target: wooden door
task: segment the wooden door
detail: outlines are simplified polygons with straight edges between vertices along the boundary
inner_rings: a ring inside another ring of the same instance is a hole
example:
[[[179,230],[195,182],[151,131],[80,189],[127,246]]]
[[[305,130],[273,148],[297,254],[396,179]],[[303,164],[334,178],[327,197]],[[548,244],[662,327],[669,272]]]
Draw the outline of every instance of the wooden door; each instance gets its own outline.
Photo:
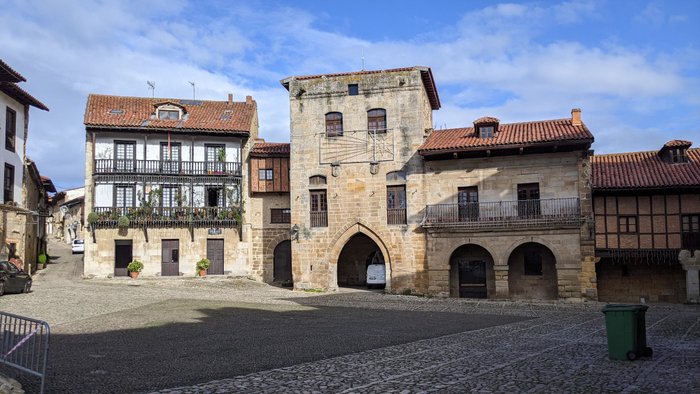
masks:
[[[458,262],[459,284],[459,298],[487,298],[486,275],[486,262],[482,261],[465,261],[463,260]]]
[[[536,218],[540,216],[541,209],[540,208],[540,198],[539,183],[528,183],[526,184],[517,184],[518,206],[518,216],[522,218]]]
[[[207,258],[210,262],[210,266],[208,270],[207,269],[207,274],[214,275],[224,275],[224,239],[207,239]]]
[[[162,255],[161,276],[179,276],[179,240],[162,240]]]
[[[115,267],[114,276],[129,276],[128,272],[127,267],[129,263],[133,260],[132,249],[132,240],[115,240]]]
[[[273,281],[278,282],[292,282],[291,251],[291,241],[286,240],[277,245],[274,251],[273,264]]]
[[[462,187],[458,189],[458,207],[459,221],[469,221],[478,220],[479,216],[478,193],[478,187]]]

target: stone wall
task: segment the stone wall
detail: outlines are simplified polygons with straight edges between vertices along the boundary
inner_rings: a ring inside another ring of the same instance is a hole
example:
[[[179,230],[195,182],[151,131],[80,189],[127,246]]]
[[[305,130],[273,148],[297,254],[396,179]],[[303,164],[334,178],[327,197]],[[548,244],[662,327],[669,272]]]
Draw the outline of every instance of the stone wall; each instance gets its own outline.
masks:
[[[238,230],[230,228],[222,228],[222,234],[214,236],[208,235],[208,228],[195,228],[194,233],[194,242],[192,242],[189,229],[183,228],[148,229],[148,242],[143,230],[130,228],[125,230],[115,229],[101,229],[95,230],[95,243],[90,233],[85,235],[84,276],[110,277],[114,275],[115,257],[115,240],[131,240],[133,244],[133,259],[144,263],[143,276],[160,276],[162,256],[162,240],[179,240],[179,269],[183,276],[195,276],[195,263],[207,255],[207,239],[224,239],[224,274],[238,276],[246,276],[248,272],[248,244],[239,241]]]
[[[252,236],[251,241],[251,248],[250,275],[257,280],[269,283],[273,281],[273,267],[274,249],[280,242],[290,239],[290,232],[291,224],[287,223],[271,223],[271,209],[290,208],[289,193],[254,193],[249,197],[250,221],[246,228],[249,228]]]
[[[427,130],[432,127],[432,111],[418,70],[321,78],[306,80],[291,80],[289,84],[291,119],[291,189],[292,225],[296,224],[301,228],[299,242],[292,242],[293,274],[296,288],[337,289],[337,261],[343,246],[354,235],[360,232],[371,238],[378,246],[385,258],[387,266],[387,290],[392,291],[425,291],[427,287],[425,273],[425,234],[419,226],[425,204],[422,191],[424,187],[422,161],[416,153]],[[386,109],[387,131],[386,137],[392,140],[393,159],[373,165],[368,161],[357,163],[340,162],[336,167],[325,163],[320,154],[319,143],[342,149],[342,139],[323,141],[325,129],[325,113],[342,111],[344,131],[367,130],[367,111],[374,108]],[[387,225],[386,174],[394,171],[406,172],[407,225]],[[327,191],[328,213],[328,227],[310,227],[310,190],[323,189]],[[327,185],[319,187],[309,185],[309,177],[322,174],[327,180]],[[348,96],[348,84],[359,84],[360,93],[355,96]]]
[[[681,303],[686,301],[686,274],[680,264],[670,265],[647,265],[643,264],[633,265],[612,264],[608,259],[601,259],[597,266],[598,288],[599,301],[614,302],[640,303],[642,298],[647,302],[662,302]]]

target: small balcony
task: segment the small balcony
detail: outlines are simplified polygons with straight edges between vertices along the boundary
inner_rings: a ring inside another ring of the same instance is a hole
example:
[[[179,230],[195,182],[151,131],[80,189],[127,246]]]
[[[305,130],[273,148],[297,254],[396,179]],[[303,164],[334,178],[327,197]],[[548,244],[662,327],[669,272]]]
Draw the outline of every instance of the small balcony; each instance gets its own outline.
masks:
[[[163,175],[204,176],[232,176],[241,177],[241,162],[195,161],[179,161],[145,160],[109,159],[95,159],[94,166],[94,174],[115,174],[113,175],[126,174]]]
[[[328,212],[326,211],[311,211],[310,214],[310,227],[328,227]]]
[[[427,206],[422,226],[428,228],[460,228],[472,230],[502,230],[532,228],[563,227],[577,227],[581,225],[580,203],[578,198],[562,198],[558,199],[544,199],[509,201],[485,202],[458,204],[440,204]]]
[[[145,227],[154,228],[181,227],[236,227],[241,221],[241,209],[237,207],[96,207],[92,210],[97,214],[97,220],[94,225],[95,228],[116,228],[120,217],[127,217],[129,221],[129,228],[136,228]]]

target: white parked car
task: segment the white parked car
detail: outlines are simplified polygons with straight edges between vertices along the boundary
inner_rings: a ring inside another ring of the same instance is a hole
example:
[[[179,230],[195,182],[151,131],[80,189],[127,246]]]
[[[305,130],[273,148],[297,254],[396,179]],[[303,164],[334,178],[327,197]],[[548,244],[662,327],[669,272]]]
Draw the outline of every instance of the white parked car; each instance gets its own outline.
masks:
[[[72,241],[72,252],[73,254],[80,253],[84,253],[84,240],[83,240],[76,239]]]
[[[376,287],[379,288],[384,288],[386,284],[386,279],[385,264],[371,264],[367,266],[367,279],[366,283],[368,288]]]

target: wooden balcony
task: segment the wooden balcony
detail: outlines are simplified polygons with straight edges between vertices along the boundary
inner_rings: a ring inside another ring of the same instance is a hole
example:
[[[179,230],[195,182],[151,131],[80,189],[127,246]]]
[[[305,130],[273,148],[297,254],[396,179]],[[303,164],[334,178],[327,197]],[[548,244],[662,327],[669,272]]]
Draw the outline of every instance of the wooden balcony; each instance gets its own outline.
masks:
[[[426,206],[425,215],[422,226],[428,228],[457,228],[482,231],[537,228],[579,227],[582,222],[580,211],[580,203],[578,198],[563,198],[559,199],[546,199],[511,201],[484,202],[461,204],[439,204]]]
[[[328,212],[326,211],[311,211],[310,214],[310,227],[328,227]]]
[[[241,223],[241,210],[237,207],[96,207],[92,210],[99,217],[92,227],[99,228],[118,228],[118,219],[123,216],[129,218],[129,228],[139,228],[143,227],[154,228],[183,227],[223,227],[227,228],[236,227]]]
[[[94,175],[114,175],[129,174],[152,175],[193,176],[208,176],[241,177],[241,162],[230,162],[184,161],[139,160],[105,159],[95,159],[94,164]]]

